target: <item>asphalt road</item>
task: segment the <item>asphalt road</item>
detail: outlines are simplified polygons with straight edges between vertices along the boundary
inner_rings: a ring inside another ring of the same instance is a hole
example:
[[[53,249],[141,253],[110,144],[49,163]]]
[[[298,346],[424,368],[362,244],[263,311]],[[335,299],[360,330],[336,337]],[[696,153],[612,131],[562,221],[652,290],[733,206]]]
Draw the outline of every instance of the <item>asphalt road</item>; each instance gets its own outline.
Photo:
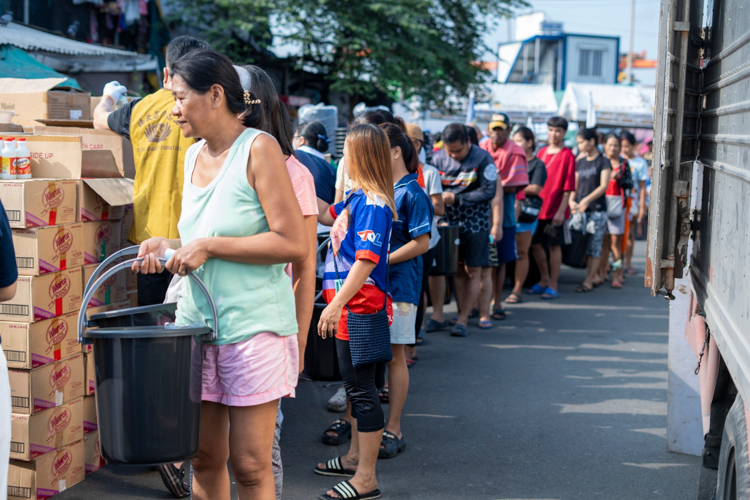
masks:
[[[651,296],[642,285],[643,274],[629,279],[621,291],[605,285],[586,295],[572,293],[584,271],[563,269],[560,299],[549,303],[527,295],[523,304],[508,307],[508,318],[486,331],[472,327],[469,338],[451,338],[447,331],[428,334],[428,344],[419,350],[419,361],[411,370],[411,387],[403,424],[409,447],[400,457],[378,463],[379,484],[385,499],[453,500],[694,499],[699,468],[699,458],[666,452],[668,302]],[[285,476],[284,499],[312,499],[335,483],[334,479],[317,476],[311,471],[315,464],[346,452],[346,446],[339,449],[323,445],[318,436],[336,416],[325,409],[326,400],[335,392],[337,386],[319,382],[300,382],[297,399],[283,401],[285,420],[282,442]],[[81,499],[169,498],[156,472],[144,468],[106,467],[56,497],[60,500]],[[643,269],[644,244],[638,243],[635,265]]]

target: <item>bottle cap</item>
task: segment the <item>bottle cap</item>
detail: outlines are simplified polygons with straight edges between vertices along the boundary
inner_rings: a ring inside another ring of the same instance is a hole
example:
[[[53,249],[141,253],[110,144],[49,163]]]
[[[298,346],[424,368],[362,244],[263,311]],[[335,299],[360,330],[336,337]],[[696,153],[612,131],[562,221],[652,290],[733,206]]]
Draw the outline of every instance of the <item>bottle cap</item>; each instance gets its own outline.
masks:
[[[6,136],[5,141],[12,141],[16,139],[13,137],[7,137]]]
[[[24,141],[25,143],[26,139],[27,138],[25,138],[21,137],[23,138],[18,138],[17,141]]]

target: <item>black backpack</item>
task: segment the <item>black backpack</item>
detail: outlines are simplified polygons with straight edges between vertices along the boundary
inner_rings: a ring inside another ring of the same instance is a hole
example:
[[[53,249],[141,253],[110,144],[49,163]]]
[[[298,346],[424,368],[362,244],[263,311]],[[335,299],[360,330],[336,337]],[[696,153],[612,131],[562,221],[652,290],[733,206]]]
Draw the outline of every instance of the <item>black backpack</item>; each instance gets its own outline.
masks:
[[[634,183],[628,160],[622,159],[620,165],[621,175],[618,180],[618,184],[623,190],[628,191],[632,190],[634,187]]]

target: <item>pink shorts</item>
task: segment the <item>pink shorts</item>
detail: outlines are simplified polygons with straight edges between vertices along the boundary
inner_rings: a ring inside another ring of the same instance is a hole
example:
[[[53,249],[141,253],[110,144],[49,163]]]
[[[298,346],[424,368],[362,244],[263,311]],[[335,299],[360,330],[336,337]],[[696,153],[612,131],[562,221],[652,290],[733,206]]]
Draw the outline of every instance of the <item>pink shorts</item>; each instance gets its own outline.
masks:
[[[224,345],[203,344],[202,400],[219,403],[229,406],[253,406],[263,404],[284,397],[294,397],[298,378],[298,343],[296,335],[282,337],[270,332],[262,332],[243,342]]]

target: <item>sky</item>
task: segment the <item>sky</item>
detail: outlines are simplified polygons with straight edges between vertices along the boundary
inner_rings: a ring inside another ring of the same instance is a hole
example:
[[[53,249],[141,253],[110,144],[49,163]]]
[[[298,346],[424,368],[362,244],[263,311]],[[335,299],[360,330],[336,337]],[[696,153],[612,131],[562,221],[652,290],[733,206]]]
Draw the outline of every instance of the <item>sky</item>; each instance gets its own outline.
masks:
[[[562,22],[564,31],[568,33],[595,34],[620,37],[620,51],[624,53],[628,50],[631,6],[631,0],[526,0],[532,7],[519,13],[537,12],[541,11],[546,13],[548,21]],[[634,41],[633,49],[636,54],[645,50],[648,59],[657,59],[657,53],[660,6],[660,0],[636,0]],[[485,39],[485,43],[494,51],[488,55],[488,61],[496,58],[496,48],[499,43],[508,41],[508,24],[506,20],[500,20]],[[653,77],[646,73],[655,73],[653,69],[640,72],[644,84],[653,84]]]

